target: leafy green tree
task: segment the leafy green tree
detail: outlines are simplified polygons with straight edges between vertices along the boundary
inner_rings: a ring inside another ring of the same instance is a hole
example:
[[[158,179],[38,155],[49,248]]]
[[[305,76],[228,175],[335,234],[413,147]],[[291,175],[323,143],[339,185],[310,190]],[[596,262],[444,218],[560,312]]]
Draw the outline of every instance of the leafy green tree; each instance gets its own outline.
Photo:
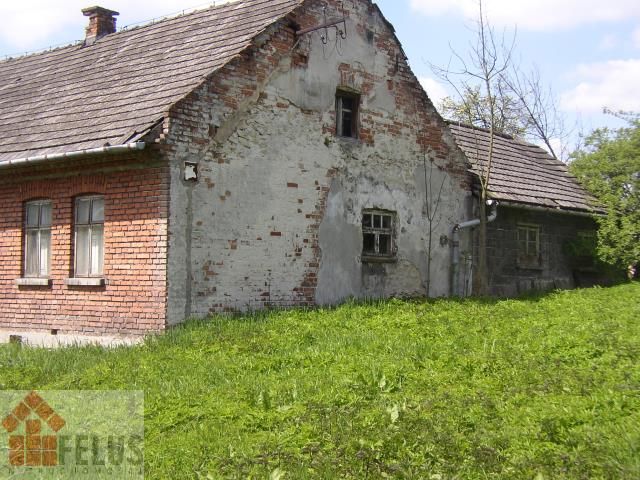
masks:
[[[586,138],[584,147],[573,153],[569,169],[579,180],[587,190],[591,193],[607,208],[608,214],[599,219],[598,252],[601,259],[608,263],[622,267],[640,264],[640,120],[630,119],[628,127],[612,130],[605,128],[597,129]]]

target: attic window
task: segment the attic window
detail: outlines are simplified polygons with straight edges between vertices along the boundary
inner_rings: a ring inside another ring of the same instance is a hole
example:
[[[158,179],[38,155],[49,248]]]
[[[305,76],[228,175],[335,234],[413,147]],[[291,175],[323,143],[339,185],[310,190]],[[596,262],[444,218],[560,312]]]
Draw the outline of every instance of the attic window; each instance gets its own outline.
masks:
[[[359,106],[360,102],[360,96],[356,93],[338,90],[336,97],[336,134],[341,137],[353,138],[357,138]]]

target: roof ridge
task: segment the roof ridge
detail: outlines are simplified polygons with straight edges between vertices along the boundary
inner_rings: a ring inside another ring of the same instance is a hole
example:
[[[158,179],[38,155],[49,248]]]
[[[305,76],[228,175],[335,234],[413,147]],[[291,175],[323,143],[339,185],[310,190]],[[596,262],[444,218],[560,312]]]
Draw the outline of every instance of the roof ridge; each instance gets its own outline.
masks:
[[[195,7],[189,7],[180,11],[127,25],[121,27],[115,32],[105,36],[98,40],[98,41],[108,38],[112,38],[128,32],[132,32],[148,27],[160,25],[166,22],[173,21],[180,19],[187,19],[193,15],[208,13],[215,10],[222,10],[236,4],[253,3],[265,3],[269,4],[276,3],[278,0],[228,0],[223,3],[216,5],[215,0],[213,4],[207,7],[198,8],[206,4],[202,3]],[[84,43],[84,39],[75,39],[68,42],[56,45],[48,46],[36,50],[3,55],[0,59],[0,64],[5,62],[19,60],[43,54],[45,54],[71,47],[76,47]],[[305,0],[299,0],[300,3]]]
[[[467,128],[480,131],[486,133],[491,133],[490,129],[473,125],[471,124],[455,120],[445,119],[445,123],[449,125],[456,125],[462,128]],[[510,140],[518,140],[520,139],[511,135],[495,130],[494,130],[493,134],[500,137]]]

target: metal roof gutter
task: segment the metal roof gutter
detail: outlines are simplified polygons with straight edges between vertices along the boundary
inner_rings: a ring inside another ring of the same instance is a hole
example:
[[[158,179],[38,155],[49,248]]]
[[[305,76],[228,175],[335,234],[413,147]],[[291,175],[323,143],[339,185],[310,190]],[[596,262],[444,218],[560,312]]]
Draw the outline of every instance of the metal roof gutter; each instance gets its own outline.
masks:
[[[606,215],[606,212],[594,210],[592,212],[576,210],[549,207],[537,206],[521,203],[500,200],[500,205],[507,207],[518,208],[526,210],[548,213],[553,213],[587,217],[602,216]]]
[[[108,146],[91,149],[80,150],[62,153],[57,153],[37,156],[14,159],[0,162],[0,168],[4,168],[24,164],[40,163],[46,161],[69,159],[87,156],[92,156],[106,154],[113,154],[122,153],[130,151],[139,151],[144,150],[146,146],[146,142],[135,142],[126,144],[114,146]]]

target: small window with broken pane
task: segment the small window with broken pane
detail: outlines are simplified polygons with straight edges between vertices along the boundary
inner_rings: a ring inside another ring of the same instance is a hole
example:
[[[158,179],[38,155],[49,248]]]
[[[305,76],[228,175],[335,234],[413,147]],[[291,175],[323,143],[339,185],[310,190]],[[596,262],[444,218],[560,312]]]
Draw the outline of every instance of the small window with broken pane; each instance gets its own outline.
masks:
[[[336,97],[336,132],[338,136],[344,137],[357,138],[358,122],[358,113],[360,100],[360,96],[355,93],[342,91],[338,91]]]
[[[103,272],[104,242],[104,198],[101,196],[84,196],[76,199],[75,208],[75,277],[97,277],[102,276]]]
[[[365,210],[363,213],[362,223],[363,239],[363,250],[362,255],[364,260],[381,259],[395,259],[394,230],[395,216],[394,212],[374,210]]]
[[[50,265],[52,204],[50,200],[38,200],[25,203],[25,228],[24,249],[25,253],[24,262],[24,276],[30,278],[44,278],[49,277]]]

